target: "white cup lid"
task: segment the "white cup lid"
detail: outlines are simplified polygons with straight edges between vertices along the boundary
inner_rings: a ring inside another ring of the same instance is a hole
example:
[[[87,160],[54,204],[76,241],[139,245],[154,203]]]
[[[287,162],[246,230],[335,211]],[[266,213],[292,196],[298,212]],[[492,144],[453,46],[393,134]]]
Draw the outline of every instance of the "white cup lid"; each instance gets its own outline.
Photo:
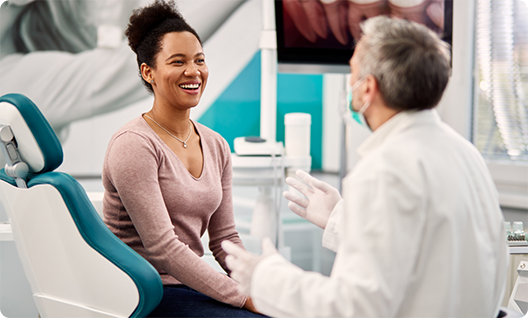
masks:
[[[311,125],[311,115],[307,113],[289,113],[284,115],[284,124],[287,125]]]

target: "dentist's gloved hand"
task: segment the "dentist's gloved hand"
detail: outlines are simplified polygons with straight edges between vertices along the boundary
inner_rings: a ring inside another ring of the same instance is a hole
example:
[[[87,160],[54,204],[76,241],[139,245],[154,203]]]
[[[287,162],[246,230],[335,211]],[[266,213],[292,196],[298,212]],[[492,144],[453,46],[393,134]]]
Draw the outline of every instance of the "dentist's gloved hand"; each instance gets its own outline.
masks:
[[[262,255],[255,255],[250,253],[229,241],[223,241],[221,245],[225,252],[229,254],[225,259],[227,267],[231,270],[230,276],[241,285],[238,286],[238,291],[243,294],[250,295],[251,279],[254,271],[258,263],[265,258],[278,252],[272,242],[267,236],[262,241]]]
[[[306,198],[297,196],[288,191],[283,192],[284,197],[289,200],[288,207],[295,213],[318,226],[325,229],[329,216],[336,205],[342,198],[338,190],[326,183],[311,176],[307,173],[301,170],[297,170],[296,174],[304,183],[301,182],[294,178],[290,177],[286,178],[286,183],[302,193]]]

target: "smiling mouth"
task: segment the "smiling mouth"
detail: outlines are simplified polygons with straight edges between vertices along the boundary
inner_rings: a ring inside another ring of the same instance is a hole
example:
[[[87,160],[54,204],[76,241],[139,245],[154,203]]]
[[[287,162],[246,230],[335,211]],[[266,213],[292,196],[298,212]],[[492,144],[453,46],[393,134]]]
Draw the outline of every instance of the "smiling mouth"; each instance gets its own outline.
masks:
[[[179,87],[185,90],[197,90],[200,86],[200,84],[182,84],[180,85],[179,86]]]

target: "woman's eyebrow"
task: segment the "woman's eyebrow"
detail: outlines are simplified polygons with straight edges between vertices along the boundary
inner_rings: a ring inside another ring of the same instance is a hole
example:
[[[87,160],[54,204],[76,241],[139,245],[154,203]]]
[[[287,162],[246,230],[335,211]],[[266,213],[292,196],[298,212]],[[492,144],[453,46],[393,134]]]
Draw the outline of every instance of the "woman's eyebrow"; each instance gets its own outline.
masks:
[[[176,53],[174,54],[173,54],[166,59],[166,61],[167,61],[175,57],[185,57],[186,55],[182,53]]]
[[[185,57],[187,56],[183,53],[176,53],[174,54],[173,54],[166,59],[166,61],[167,61],[175,57]],[[205,56],[206,55],[202,52],[198,52],[200,53],[195,54],[195,57],[201,56]]]

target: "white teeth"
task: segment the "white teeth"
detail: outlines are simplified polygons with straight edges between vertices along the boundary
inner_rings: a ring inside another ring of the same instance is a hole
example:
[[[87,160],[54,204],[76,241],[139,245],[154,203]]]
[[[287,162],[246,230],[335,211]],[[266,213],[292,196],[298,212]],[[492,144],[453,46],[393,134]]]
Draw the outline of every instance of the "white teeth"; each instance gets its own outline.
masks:
[[[182,87],[180,88],[189,89],[196,89],[201,85],[199,84],[183,84],[178,86]]]

